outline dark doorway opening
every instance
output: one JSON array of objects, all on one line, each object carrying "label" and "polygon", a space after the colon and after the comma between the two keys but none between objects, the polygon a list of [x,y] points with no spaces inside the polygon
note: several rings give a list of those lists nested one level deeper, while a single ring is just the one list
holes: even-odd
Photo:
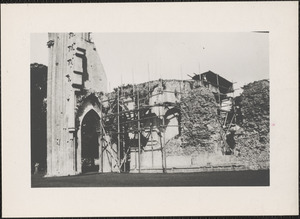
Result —
[{"label": "dark doorway opening", "polygon": [[[99,140],[98,142],[99,136],[98,138],[99,132],[98,134],[100,127],[100,119],[97,113],[93,110],[90,110],[85,116],[83,120],[81,129],[82,143],[82,173],[93,172],[98,172],[99,170]],[[97,160],[98,162],[95,161]]]}]

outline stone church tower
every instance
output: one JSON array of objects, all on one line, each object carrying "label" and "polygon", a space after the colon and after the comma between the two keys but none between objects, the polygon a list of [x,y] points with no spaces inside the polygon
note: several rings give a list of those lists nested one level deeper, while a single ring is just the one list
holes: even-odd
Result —
[{"label": "stone church tower", "polygon": [[[82,91],[97,92],[107,92],[107,81],[103,66],[98,55],[94,44],[91,40],[90,33],[48,33],[49,40],[47,44],[49,49],[49,61],[47,87],[47,176],[63,176],[81,173],[81,133],[75,125],[75,121],[80,115],[75,115],[77,99],[76,98]],[[84,105],[85,109],[81,110],[83,113],[93,109],[100,116],[100,112],[97,106],[86,101]],[[85,116],[81,115],[81,120]]]}]

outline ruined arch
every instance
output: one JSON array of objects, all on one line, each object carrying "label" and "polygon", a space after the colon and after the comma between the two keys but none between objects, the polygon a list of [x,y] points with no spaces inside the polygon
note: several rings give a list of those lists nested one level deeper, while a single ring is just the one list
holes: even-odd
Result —
[{"label": "ruined arch", "polygon": [[100,119],[99,115],[94,111],[96,110],[91,109],[83,118],[82,122],[81,123],[81,155],[82,169],[82,173],[99,171],[99,143],[100,123]]},{"label": "ruined arch", "polygon": [[164,114],[166,128],[165,132],[166,136],[166,141],[167,141],[176,136],[180,136],[181,134],[181,113],[180,109],[176,107],[172,107],[166,111],[165,116]]},{"label": "ruined arch", "polygon": [[[82,137],[83,131],[84,131],[83,126],[87,117],[91,117],[95,119],[96,120],[94,125],[97,124],[95,128],[97,129],[93,131],[97,133],[97,139],[99,143],[100,134],[101,120],[102,116],[100,106],[100,102],[97,100],[96,102],[91,100],[90,98],[86,98],[83,102],[83,103],[79,108],[77,112],[76,120],[78,121],[76,127],[76,137],[77,135],[76,141],[75,158],[76,166],[75,164],[77,174],[85,172],[84,171],[82,161],[84,150],[83,152],[83,147],[86,142],[84,141],[86,140],[83,135]],[[98,155],[98,160],[100,155],[101,151],[100,147],[98,147],[98,153],[95,154]],[[100,165],[99,168],[97,169],[100,169]],[[93,143],[96,144],[98,143]]]}]

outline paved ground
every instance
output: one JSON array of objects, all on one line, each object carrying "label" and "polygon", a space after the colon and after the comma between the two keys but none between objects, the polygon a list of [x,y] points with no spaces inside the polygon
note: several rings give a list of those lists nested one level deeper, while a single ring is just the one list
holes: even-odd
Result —
[{"label": "paved ground", "polygon": [[120,173],[122,174],[114,173],[107,173],[101,174],[97,173],[63,177],[56,177],[46,178],[41,175],[32,175],[31,182],[33,187],[155,187],[162,186],[160,187],[179,186],[269,186],[269,170],[249,171],[235,171],[213,172],[182,173],[169,173],[165,174],[161,173]]}]

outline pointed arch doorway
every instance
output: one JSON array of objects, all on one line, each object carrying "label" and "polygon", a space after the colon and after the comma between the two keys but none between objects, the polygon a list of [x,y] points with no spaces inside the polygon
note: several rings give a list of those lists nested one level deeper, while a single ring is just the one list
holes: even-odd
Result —
[{"label": "pointed arch doorway", "polygon": [[100,122],[100,118],[98,114],[93,110],[90,110],[84,117],[81,124],[81,153],[82,169],[82,173],[94,172],[98,172],[99,170],[99,138]]}]

